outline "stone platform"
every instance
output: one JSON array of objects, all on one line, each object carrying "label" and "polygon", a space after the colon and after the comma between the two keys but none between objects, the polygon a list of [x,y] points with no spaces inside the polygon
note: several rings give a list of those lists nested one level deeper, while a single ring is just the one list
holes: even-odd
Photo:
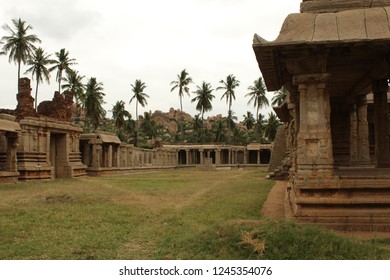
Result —
[{"label": "stone platform", "polygon": [[307,184],[292,188],[288,188],[285,202],[286,216],[298,221],[308,223],[320,224],[329,228],[345,231],[390,231],[390,168],[340,168],[335,171],[335,178],[332,184],[324,183],[319,189],[317,184]]}]

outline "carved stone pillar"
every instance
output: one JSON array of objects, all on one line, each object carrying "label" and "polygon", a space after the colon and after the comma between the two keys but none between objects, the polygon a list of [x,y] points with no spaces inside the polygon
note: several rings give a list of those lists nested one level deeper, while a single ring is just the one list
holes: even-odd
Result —
[{"label": "carved stone pillar", "polygon": [[330,122],[330,101],[329,94],[326,90],[326,82],[331,75],[324,73],[319,74],[310,74],[294,76],[294,84],[298,85],[300,94],[300,120],[297,144],[297,175],[301,178],[309,178],[333,177],[333,157],[332,142]]},{"label": "carved stone pillar", "polygon": [[358,153],[359,146],[358,145],[358,120],[357,116],[356,105],[355,104],[351,104],[349,109],[350,121],[349,145],[349,159],[350,165],[357,165],[359,160]]},{"label": "carved stone pillar", "polygon": [[297,146],[297,134],[299,125],[298,110],[297,106],[298,100],[298,93],[292,87],[288,90],[287,101],[287,106],[290,118],[288,125],[287,137],[287,141],[286,146],[289,151],[290,156],[291,166],[289,174],[292,179],[295,173],[296,175],[297,167],[297,158],[296,154]]},{"label": "carved stone pillar", "polygon": [[371,163],[369,148],[369,130],[367,116],[367,99],[366,95],[361,95],[357,97],[356,106],[357,104],[357,121],[358,143],[358,157],[359,165],[367,165]]},{"label": "carved stone pillar", "polygon": [[216,165],[219,165],[221,162],[221,149],[216,149],[215,152],[216,161]]},{"label": "carved stone pillar", "polygon": [[190,164],[189,163],[189,149],[187,149],[185,150],[186,154],[186,165]]},{"label": "carved stone pillar", "polygon": [[204,163],[204,149],[202,148],[199,149],[200,160],[200,164],[203,165]]},{"label": "carved stone pillar", "polygon": [[107,167],[111,168],[113,165],[112,166],[113,160],[113,145],[111,144],[109,144],[107,152]]},{"label": "carved stone pillar", "polygon": [[384,80],[375,81],[372,86],[374,95],[375,125],[375,143],[376,167],[390,167],[390,162],[389,139],[389,122],[387,105],[387,101],[388,83],[386,79],[382,79]]},{"label": "carved stone pillar", "polygon": [[95,168],[100,168],[101,166],[100,161],[101,163],[102,146],[101,144],[93,144],[92,149],[92,167]]}]

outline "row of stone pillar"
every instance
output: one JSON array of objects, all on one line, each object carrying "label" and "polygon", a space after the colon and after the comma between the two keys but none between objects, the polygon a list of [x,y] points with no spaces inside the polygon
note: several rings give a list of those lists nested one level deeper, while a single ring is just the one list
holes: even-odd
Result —
[{"label": "row of stone pillar", "polygon": [[90,153],[91,159],[91,168],[124,168],[129,167],[152,166],[174,166],[177,161],[177,156],[175,152],[162,149],[163,150],[148,150],[135,148],[131,145],[123,145],[112,143],[92,143],[92,152]]},{"label": "row of stone pillar", "polygon": [[[205,149],[201,148],[197,149],[192,149],[188,148],[186,149],[179,149],[178,153],[185,153],[185,158],[180,158],[178,163],[185,165],[195,165],[199,164],[201,165],[210,163],[218,165],[223,164],[249,164],[249,151],[246,149],[239,150],[227,149]],[[256,152],[256,164],[261,164],[261,150],[253,151],[251,152]],[[227,151],[227,160],[225,155]]]},{"label": "row of stone pillar", "polygon": [[[291,114],[295,123],[291,137],[297,139],[290,139],[290,147],[296,150],[296,156],[293,163],[292,173],[297,173],[300,178],[311,178],[332,177],[334,162],[332,144],[332,138],[330,120],[330,96],[326,88],[326,84],[331,75],[322,72],[321,74],[298,75],[293,77],[294,84],[298,86],[298,95],[299,103],[296,103],[293,96],[289,96],[289,107],[292,111]],[[376,167],[390,167],[389,119],[388,105],[387,101],[388,83],[386,79],[373,82],[372,87],[374,96],[375,148],[375,163]],[[369,139],[368,137],[369,131],[367,117],[367,101],[365,95],[356,96],[356,102],[351,105],[350,112],[350,149],[349,147],[351,165],[365,165],[370,163]]]}]

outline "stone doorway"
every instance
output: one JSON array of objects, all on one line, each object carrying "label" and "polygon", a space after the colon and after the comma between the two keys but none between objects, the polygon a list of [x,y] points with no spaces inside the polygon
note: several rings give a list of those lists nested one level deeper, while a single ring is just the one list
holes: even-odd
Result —
[{"label": "stone doorway", "polygon": [[66,173],[65,168],[66,162],[66,134],[64,133],[51,133],[50,136],[50,161],[53,168],[52,175],[53,178],[59,178],[66,177]]},{"label": "stone doorway", "polygon": [[258,151],[249,151],[249,164],[258,164]]},{"label": "stone doorway", "polygon": [[184,150],[179,150],[178,157],[178,164],[181,165],[186,165],[187,163],[187,158],[186,151]]},{"label": "stone doorway", "polygon": [[269,164],[270,162],[271,155],[271,151],[269,150],[261,150],[260,153],[260,164]]}]

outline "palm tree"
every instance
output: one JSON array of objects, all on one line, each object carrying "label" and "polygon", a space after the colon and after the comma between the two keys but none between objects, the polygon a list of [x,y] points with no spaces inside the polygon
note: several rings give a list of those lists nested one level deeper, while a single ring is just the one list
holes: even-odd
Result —
[{"label": "palm tree", "polygon": [[134,94],[131,98],[129,103],[130,103],[134,100],[136,100],[136,132],[135,130],[136,135],[136,139],[135,140],[137,145],[138,135],[138,128],[139,126],[138,121],[139,117],[138,112],[138,104],[141,104],[142,107],[146,107],[144,106],[147,105],[146,97],[147,98],[149,97],[144,91],[146,87],[145,83],[138,79],[137,79],[134,84],[135,85],[131,84],[132,88],[132,90]]},{"label": "palm tree", "polygon": [[49,84],[50,82],[50,74],[49,69],[45,66],[55,63],[53,62],[55,61],[50,59],[50,55],[46,54],[42,48],[38,48],[33,55],[33,56],[28,59],[27,64],[32,67],[30,67],[25,73],[32,73],[32,77],[34,77],[36,81],[35,105],[35,111],[37,108],[37,100],[39,83],[44,81],[42,80],[45,79]]},{"label": "palm tree", "polygon": [[66,83],[60,87],[63,88],[61,89],[70,91],[73,93],[76,103],[76,109],[77,121],[79,121],[80,115],[80,111],[79,109],[85,101],[85,86],[83,83],[84,76],[79,75],[78,71],[72,70],[74,69],[68,69],[70,70],[66,72],[67,76],[61,79]]},{"label": "palm tree", "polygon": [[125,131],[127,135],[131,137],[135,132],[135,121],[131,118],[132,116],[130,115],[125,124]]},{"label": "palm tree", "polygon": [[246,115],[243,115],[244,120],[243,123],[248,130],[250,130],[254,127],[255,123],[255,120],[252,113],[249,111],[248,110]]},{"label": "palm tree", "polygon": [[[231,74],[227,76],[226,81],[222,80],[220,80],[220,83],[224,86],[217,87],[217,90],[225,90],[224,94],[222,95],[221,100],[224,98],[226,98],[226,102],[228,103],[228,112],[231,112],[232,101],[235,100],[235,93],[234,89],[240,85],[240,82],[237,80],[236,79],[234,75]],[[229,131],[232,128],[229,122]]]},{"label": "palm tree", "polygon": [[249,102],[248,100],[248,105],[252,103],[256,109],[256,122],[258,122],[259,110],[261,108],[264,106],[269,106],[269,102],[266,96],[266,88],[262,78],[260,77],[259,79],[254,81],[254,85],[247,87],[249,88],[247,89],[251,91],[244,96],[246,96],[250,97]]},{"label": "palm tree", "polygon": [[275,92],[275,94],[272,99],[272,106],[280,106],[286,98],[287,96],[288,91],[287,90],[283,85],[279,90]]},{"label": "palm tree", "polygon": [[180,74],[177,75],[177,80],[170,83],[171,86],[174,86],[171,88],[171,92],[177,89],[179,89],[180,108],[182,112],[183,111],[182,104],[182,98],[184,97],[184,93],[185,93],[189,96],[190,96],[189,89],[188,85],[193,82],[191,77],[189,77],[188,71],[187,73],[185,68],[184,70],[182,70]]},{"label": "palm tree", "polygon": [[[265,128],[267,121],[265,118],[265,116],[261,114],[259,114],[257,118],[257,122],[255,124],[254,128],[255,130],[257,135],[259,136],[263,136]],[[257,137],[259,138],[261,137]]]},{"label": "palm tree", "polygon": [[59,84],[59,86],[58,91],[61,92],[61,83],[62,79],[63,71],[68,71],[70,70],[70,66],[73,65],[77,64],[75,59],[71,58],[69,58],[69,52],[64,49],[66,48],[64,48],[59,51],[61,52],[56,52],[55,55],[57,58],[56,62],[55,60],[56,65],[51,68],[50,67],[50,71],[55,71],[53,70],[57,69],[57,74],[56,79]]},{"label": "palm tree", "polygon": [[226,135],[226,131],[224,123],[222,119],[220,119],[214,124],[213,128],[214,136],[215,134],[214,142],[221,142],[225,141]]},{"label": "palm tree", "polygon": [[117,101],[115,105],[113,106],[112,113],[113,114],[112,118],[113,118],[115,122],[115,126],[118,131],[121,130],[126,127],[126,120],[125,118],[129,119],[131,118],[131,114],[125,109],[125,102],[123,101]]},{"label": "palm tree", "polygon": [[158,134],[158,129],[159,131],[160,127],[151,117],[152,116],[151,112],[144,112],[144,117],[142,122],[140,125],[140,127],[145,135],[150,138],[156,138]]},{"label": "palm tree", "polygon": [[228,113],[228,117],[227,115],[226,121],[230,130],[236,126],[235,121],[239,120],[238,119],[236,115],[235,117],[235,113],[233,111],[229,110]]},{"label": "palm tree", "polygon": [[86,117],[90,120],[94,128],[94,131],[96,131],[101,121],[104,119],[106,112],[101,105],[104,103],[103,98],[105,95],[103,92],[103,84],[96,81],[96,78],[90,78],[86,86],[86,92],[85,101],[84,105],[86,113]]},{"label": "palm tree", "polygon": [[193,125],[193,129],[196,133],[199,138],[201,136],[202,126],[202,120],[200,118],[200,114],[196,114],[194,117]]},{"label": "palm tree", "polygon": [[196,108],[196,110],[200,111],[202,116],[202,123],[204,120],[204,112],[210,111],[212,110],[212,106],[211,102],[214,97],[215,97],[212,93],[213,89],[212,89],[210,84],[203,81],[201,87],[197,86],[197,90],[195,91],[196,97],[191,100],[192,103],[197,101]]},{"label": "palm tree", "polygon": [[62,81],[66,82],[65,84],[61,86],[62,89],[71,91],[74,95],[76,101],[76,105],[78,103],[82,103],[83,99],[85,99],[85,86],[82,81],[85,77],[86,76],[81,76],[78,71],[71,69],[69,69],[66,73],[66,77],[62,78]]},{"label": "palm tree", "polygon": [[238,127],[234,127],[232,131],[233,133],[233,142],[236,143],[242,143],[246,141],[243,136],[244,134],[240,128]]},{"label": "palm tree", "polygon": [[18,87],[19,85],[20,74],[21,68],[21,63],[26,64],[28,60],[32,54],[36,49],[33,43],[40,43],[41,41],[37,36],[32,34],[30,35],[27,34],[28,31],[33,29],[31,25],[27,25],[27,23],[19,18],[20,19],[13,19],[12,21],[15,29],[13,29],[7,24],[3,26],[3,29],[11,35],[7,36],[2,36],[1,42],[3,45],[2,50],[2,54],[6,54],[9,53],[9,62],[14,61],[18,66]]},{"label": "palm tree", "polygon": [[[172,89],[171,87],[171,92],[175,90],[175,89],[179,89],[180,109],[183,113],[182,100],[183,97],[185,92],[188,96],[190,96],[189,92],[189,88],[188,85],[193,82],[192,79],[186,71],[186,69],[183,69],[180,74],[177,75],[177,80],[170,83],[170,85],[173,85]],[[181,133],[183,133],[183,116],[181,113],[181,123],[180,125],[181,129]]]},{"label": "palm tree", "polygon": [[279,128],[280,123],[276,115],[272,112],[268,114],[270,115],[269,116],[265,126],[265,137],[267,137],[269,141],[271,141],[272,142],[275,138],[277,130],[278,126]]}]

